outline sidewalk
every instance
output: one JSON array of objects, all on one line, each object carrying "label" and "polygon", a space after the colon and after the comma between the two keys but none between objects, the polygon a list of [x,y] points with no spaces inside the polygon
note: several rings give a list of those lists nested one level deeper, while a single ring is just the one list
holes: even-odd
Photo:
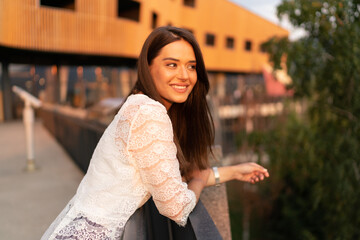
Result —
[{"label": "sidewalk", "polygon": [[75,165],[67,154],[42,125],[40,121],[36,122],[35,127],[35,163],[39,169],[33,172],[25,172],[26,158],[25,136],[24,127],[21,121],[6,123],[0,123],[0,235],[0,239],[9,240],[39,240],[45,230],[65,206],[74,194],[82,178],[83,174],[79,168]]}]

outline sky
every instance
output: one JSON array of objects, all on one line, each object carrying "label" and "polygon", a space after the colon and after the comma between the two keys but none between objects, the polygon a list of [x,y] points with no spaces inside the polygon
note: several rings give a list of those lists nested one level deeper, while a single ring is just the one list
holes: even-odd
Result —
[{"label": "sky", "polygon": [[289,38],[292,40],[295,40],[300,37],[303,36],[304,32],[300,29],[294,29],[289,22],[285,19],[281,21],[277,18],[276,13],[276,7],[283,1],[279,0],[228,0],[235,3],[241,6],[262,17],[274,23],[279,25],[288,30],[289,30],[290,34]]}]

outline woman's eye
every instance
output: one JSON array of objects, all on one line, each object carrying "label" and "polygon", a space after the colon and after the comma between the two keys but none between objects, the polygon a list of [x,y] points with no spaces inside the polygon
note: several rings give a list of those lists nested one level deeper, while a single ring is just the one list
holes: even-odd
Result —
[{"label": "woman's eye", "polygon": [[167,65],[167,66],[171,67],[175,67],[178,66],[174,63],[170,63],[168,64]]},{"label": "woman's eye", "polygon": [[190,65],[189,64],[188,69],[192,70],[196,70],[196,65]]}]

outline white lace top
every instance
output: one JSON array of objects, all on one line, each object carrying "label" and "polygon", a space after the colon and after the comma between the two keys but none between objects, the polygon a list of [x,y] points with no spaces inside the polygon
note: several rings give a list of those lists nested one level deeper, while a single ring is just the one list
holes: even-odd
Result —
[{"label": "white lace top", "polygon": [[155,203],[160,213],[181,225],[185,225],[189,214],[193,209],[196,203],[195,195],[182,180],[176,155],[176,147],[173,141],[173,131],[171,122],[163,105],[142,94],[137,94],[129,97],[102,136],[94,152],[87,172],[79,186],[76,194],[45,233],[42,239],[67,239],[71,237],[75,239],[120,239],[125,225],[130,216],[152,196]]}]

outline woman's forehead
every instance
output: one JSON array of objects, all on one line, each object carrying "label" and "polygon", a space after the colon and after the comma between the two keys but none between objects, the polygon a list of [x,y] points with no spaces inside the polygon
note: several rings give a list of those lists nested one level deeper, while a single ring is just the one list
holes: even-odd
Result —
[{"label": "woman's forehead", "polygon": [[195,54],[193,48],[190,43],[182,39],[181,40],[175,41],[164,46],[160,51],[158,56],[161,56],[161,58],[165,57],[178,58],[185,58],[183,57],[189,58],[193,58],[195,61]]}]

